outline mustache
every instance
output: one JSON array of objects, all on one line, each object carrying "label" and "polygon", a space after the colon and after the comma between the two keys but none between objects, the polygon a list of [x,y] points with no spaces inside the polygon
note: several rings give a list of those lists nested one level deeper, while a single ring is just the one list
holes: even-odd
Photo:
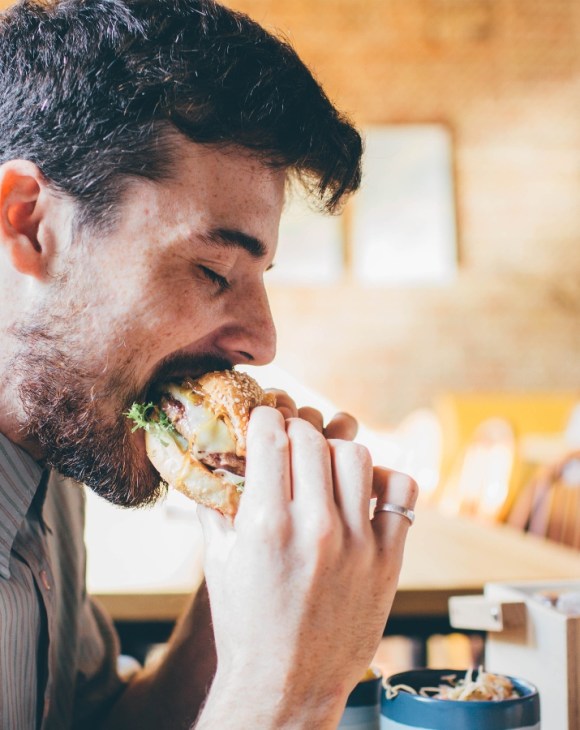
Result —
[{"label": "mustache", "polygon": [[174,380],[179,380],[189,376],[194,379],[208,372],[219,370],[231,369],[233,365],[231,361],[226,358],[210,353],[204,353],[192,355],[180,353],[169,356],[160,362],[150,378],[147,385],[142,394],[144,400],[150,400],[155,396],[158,386],[162,383]]}]

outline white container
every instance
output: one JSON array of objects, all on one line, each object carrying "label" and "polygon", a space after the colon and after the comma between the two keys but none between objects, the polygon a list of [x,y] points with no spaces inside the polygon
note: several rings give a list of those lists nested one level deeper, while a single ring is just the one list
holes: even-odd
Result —
[{"label": "white container", "polygon": [[[450,599],[450,624],[457,628],[487,631],[485,654],[486,669],[491,672],[524,677],[538,687],[546,730],[580,730],[580,617],[557,610],[558,597],[580,590],[580,581],[539,581],[535,582],[486,583],[483,596],[463,596]],[[552,596],[554,601],[542,600],[542,596]]]}]

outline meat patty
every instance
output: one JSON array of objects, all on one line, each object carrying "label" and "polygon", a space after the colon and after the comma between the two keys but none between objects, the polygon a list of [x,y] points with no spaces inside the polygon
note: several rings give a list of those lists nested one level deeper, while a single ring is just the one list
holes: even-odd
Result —
[{"label": "meat patty", "polygon": [[[197,455],[198,459],[212,470],[218,469],[223,469],[239,476],[244,476],[245,472],[245,459],[233,453],[209,453],[199,452]],[[186,414],[184,405],[167,393],[161,400],[161,408],[171,422],[178,433],[190,442],[193,436]]]}]

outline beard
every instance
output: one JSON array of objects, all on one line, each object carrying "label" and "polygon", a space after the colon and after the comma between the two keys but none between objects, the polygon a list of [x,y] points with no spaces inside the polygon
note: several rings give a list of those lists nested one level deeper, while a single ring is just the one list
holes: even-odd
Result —
[{"label": "beard", "polygon": [[[188,373],[195,374],[231,367],[231,362],[207,353],[194,356],[174,355],[162,361],[145,386],[138,387],[133,383],[135,358],[127,359],[127,364],[113,375],[106,375],[102,368],[91,372],[90,363],[79,361],[78,354],[83,349],[57,325],[54,315],[41,324],[37,315],[33,326],[20,327],[16,333],[23,347],[12,361],[12,373],[17,379],[19,396],[24,416],[21,428],[26,440],[40,447],[45,463],[62,474],[88,486],[100,496],[119,506],[136,507],[152,504],[165,494],[166,487],[145,455],[144,447],[139,448],[125,414],[134,402],[147,402],[156,383]],[[69,320],[68,329],[73,329]]]}]

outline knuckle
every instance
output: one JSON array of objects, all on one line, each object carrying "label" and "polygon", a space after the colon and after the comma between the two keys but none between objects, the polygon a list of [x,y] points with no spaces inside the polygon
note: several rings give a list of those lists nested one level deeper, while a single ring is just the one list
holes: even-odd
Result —
[{"label": "knuckle", "polygon": [[247,443],[250,448],[259,444],[267,449],[278,452],[286,450],[288,445],[288,437],[283,427],[277,428],[269,428],[248,430]]},{"label": "knuckle", "polygon": [[284,425],[284,420],[280,413],[275,409],[267,406],[258,406],[251,411],[248,428],[248,440],[257,435],[263,436],[272,432],[283,431]]},{"label": "knuckle", "polygon": [[332,442],[336,458],[342,460],[348,460],[357,465],[365,469],[370,469],[372,466],[372,459],[368,448],[359,443],[348,441],[336,440]]},{"label": "knuckle", "polygon": [[371,467],[372,463],[372,460],[370,452],[367,447],[363,445],[358,443],[352,442],[351,446],[355,457],[362,465]]},{"label": "knuckle", "polygon": [[390,485],[401,493],[414,500],[418,497],[419,489],[417,482],[408,474],[400,472],[393,472],[390,477]]},{"label": "knuckle", "polygon": [[318,519],[317,536],[318,543],[322,546],[328,546],[336,541],[338,530],[335,522],[329,515],[325,515]]},{"label": "knuckle", "polygon": [[354,566],[359,566],[362,571],[372,566],[375,560],[376,551],[375,542],[371,539],[370,535],[365,534],[363,535],[358,532],[349,531],[347,541],[348,553]]},{"label": "knuckle", "polygon": [[288,439],[286,435],[283,431],[276,430],[264,435],[264,439],[266,446],[274,451],[279,452],[286,451],[288,446]]},{"label": "knuckle", "polygon": [[407,489],[409,490],[409,494],[414,497],[416,497],[419,493],[419,486],[415,480],[414,481],[413,477],[409,477],[409,483]]},{"label": "knuckle", "polygon": [[304,526],[308,541],[316,554],[326,554],[338,547],[342,539],[342,531],[338,522],[330,513],[325,511],[319,514],[313,515],[306,521]]},{"label": "knuckle", "polygon": [[419,496],[419,487],[417,482],[411,477],[408,486],[409,495],[414,502]]},{"label": "knuckle", "polygon": [[287,430],[289,438],[293,441],[302,441],[326,449],[326,440],[320,431],[308,421],[300,418],[290,418],[288,422]]},{"label": "knuckle", "polygon": [[263,509],[252,515],[252,523],[250,527],[252,535],[263,549],[264,544],[278,548],[287,546],[291,542],[293,535],[293,524],[289,514],[283,511],[270,511]]}]

